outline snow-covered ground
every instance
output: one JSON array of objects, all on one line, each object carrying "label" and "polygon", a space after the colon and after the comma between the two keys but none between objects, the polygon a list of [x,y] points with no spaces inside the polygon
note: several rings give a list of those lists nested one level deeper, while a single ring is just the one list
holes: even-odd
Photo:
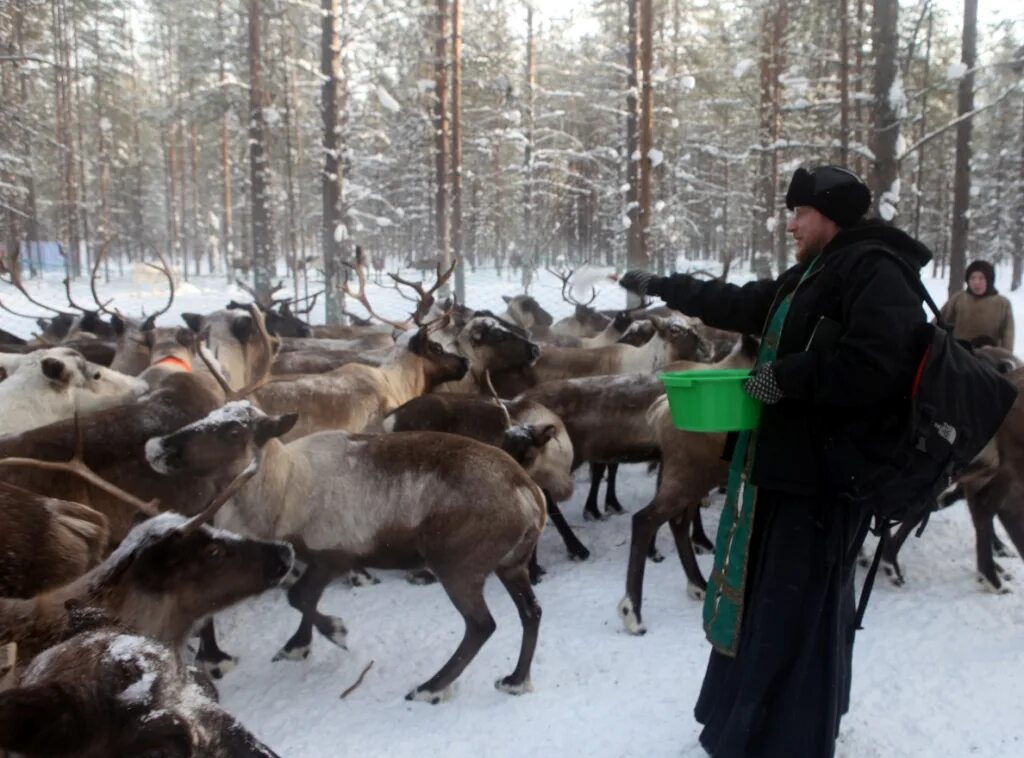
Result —
[{"label": "snow-covered ground", "polygon": [[[221,684],[222,703],[284,757],[345,756],[700,756],[692,712],[709,650],[701,632],[700,605],[686,597],[684,578],[668,534],[658,537],[666,562],[647,565],[644,613],[649,632],[642,638],[625,635],[615,611],[623,592],[630,523],[627,515],[592,524],[580,518],[586,482],[582,475],[573,501],[562,508],[593,555],[586,563],[571,562],[553,529],[541,538],[541,561],[549,571],[536,593],[545,612],[533,672],[534,693],[514,698],[494,690],[493,682],[513,669],[522,631],[514,607],[497,581],[488,584],[487,598],[499,628],[459,680],[454,700],[437,706],[405,702],[404,693],[433,674],[454,650],[462,633],[462,620],[439,587],[411,586],[397,573],[379,571],[380,585],[353,589],[338,583],[327,590],[320,608],[344,618],[349,628],[347,652],[316,636],[310,659],[299,663],[270,661],[299,621],[280,591],[241,604],[218,620],[222,646],[242,660]],[[959,505],[934,515],[922,539],[909,541],[903,555],[908,584],[897,590],[880,577],[856,648],[852,709],[843,723],[838,750],[839,756],[1018,756],[1024,754],[1024,593],[996,596],[980,591],[974,579],[974,533],[964,507]],[[216,277],[181,286],[174,310],[160,323],[174,323],[181,312],[211,310],[243,294]],[[473,306],[501,309],[501,295],[519,292],[519,277],[482,272],[469,278],[468,299]],[[129,280],[101,286],[126,314],[159,305],[161,291]],[[619,474],[619,496],[631,511],[642,507],[653,494],[654,482],[642,466],[629,466]],[[558,282],[543,273],[531,292],[558,317],[572,309],[560,301]],[[371,290],[371,296],[389,315],[401,315],[407,305],[392,292]],[[64,302],[58,276],[32,288],[47,302]],[[597,305],[619,307],[624,298],[614,285],[603,286]],[[0,327],[26,335],[32,325],[0,312]],[[373,660],[363,684],[342,701],[339,696]],[[35,311],[3,286],[0,298],[13,307]],[[704,517],[708,532],[715,534],[718,500]],[[1024,568],[1016,558],[1003,561],[1024,583]],[[1009,294],[1018,313],[1024,313],[1024,292]],[[927,282],[941,305],[945,283]],[[1024,354],[1024,329],[1018,329],[1017,353]],[[710,556],[699,558],[705,574],[710,570]],[[1009,271],[998,272],[1005,292]],[[88,300],[85,286],[74,289]]]}]

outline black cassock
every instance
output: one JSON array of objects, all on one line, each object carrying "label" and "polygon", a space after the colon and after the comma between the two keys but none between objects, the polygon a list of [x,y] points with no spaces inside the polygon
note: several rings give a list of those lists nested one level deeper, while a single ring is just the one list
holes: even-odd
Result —
[{"label": "black cassock", "polygon": [[855,620],[855,569],[858,552],[865,538],[867,515],[865,510],[818,498],[762,489],[758,493],[746,587],[746,601],[737,656],[732,658],[713,650],[694,714],[704,726],[699,741],[713,757],[774,756],[789,758],[826,758],[833,755],[841,716],[848,710]]}]

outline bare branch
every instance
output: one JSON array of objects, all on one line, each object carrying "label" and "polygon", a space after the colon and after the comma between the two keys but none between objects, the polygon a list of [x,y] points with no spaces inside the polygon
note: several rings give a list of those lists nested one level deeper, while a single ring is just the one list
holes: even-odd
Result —
[{"label": "bare branch", "polygon": [[212,522],[212,520],[221,507],[225,504],[258,472],[262,462],[263,451],[260,447],[253,458],[243,471],[232,480],[225,489],[218,493],[204,509],[181,526],[180,530],[185,533],[191,533],[197,530],[206,523]]},{"label": "bare branch", "polygon": [[345,698],[361,685],[366,675],[375,663],[372,659],[366,666],[354,684],[349,687],[340,695],[340,700]]}]

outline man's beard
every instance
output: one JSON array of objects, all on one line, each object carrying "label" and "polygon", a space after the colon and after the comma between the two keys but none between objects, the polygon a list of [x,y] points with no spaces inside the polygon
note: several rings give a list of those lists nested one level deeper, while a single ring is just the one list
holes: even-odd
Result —
[{"label": "man's beard", "polygon": [[805,241],[804,246],[798,246],[796,254],[796,259],[798,263],[806,263],[821,253],[823,246],[816,242]]}]

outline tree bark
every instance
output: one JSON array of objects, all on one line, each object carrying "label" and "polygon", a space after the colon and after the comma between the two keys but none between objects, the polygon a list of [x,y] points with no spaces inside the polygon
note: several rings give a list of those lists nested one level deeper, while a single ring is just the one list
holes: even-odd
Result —
[{"label": "tree bark", "polygon": [[274,274],[274,262],[272,253],[268,171],[269,159],[266,142],[266,126],[264,109],[269,102],[263,84],[261,42],[262,12],[262,0],[247,0],[249,87],[249,142],[251,189],[252,258],[254,277],[253,286],[258,295],[262,296],[270,291]]},{"label": "tree bark", "polygon": [[[450,227],[448,214],[449,128],[448,114],[447,57],[447,36],[448,4],[447,0],[436,0],[435,23],[435,101],[434,106],[435,150],[435,224],[438,255],[442,267],[445,271],[451,264]],[[442,296],[447,295],[447,284],[441,291]]]},{"label": "tree bark", "polygon": [[850,67],[849,56],[849,0],[839,0],[840,30],[840,62],[840,142],[839,161],[841,165],[848,166],[849,156],[850,121],[849,74]]},{"label": "tree bark", "polygon": [[1022,114],[1020,132],[1020,158],[1017,191],[1017,216],[1018,222],[1013,225],[1013,260],[1011,290],[1015,291],[1020,288],[1024,271],[1024,226],[1021,222],[1024,217],[1024,98],[1022,98]]},{"label": "tree bark", "polygon": [[465,303],[465,258],[463,248],[463,226],[462,191],[463,155],[461,113],[462,89],[462,23],[461,0],[452,0],[452,52],[451,135],[452,177],[452,249],[454,257],[461,261],[455,273],[455,294],[459,303]]},{"label": "tree bark", "polygon": [[875,0],[873,24],[873,48],[875,52],[874,97],[874,127],[872,148],[875,158],[871,181],[874,209],[885,220],[891,220],[896,215],[899,199],[898,172],[896,145],[899,135],[900,119],[894,104],[894,84],[897,80],[898,22],[899,9],[898,0]]},{"label": "tree bark", "polygon": [[[626,215],[629,221],[627,240],[627,267],[632,268],[644,268],[646,263],[639,216],[640,172],[639,99],[640,73],[639,46],[639,0],[628,0],[627,31],[627,66],[628,72],[626,106],[626,142],[627,176]],[[627,295],[627,306],[637,303],[639,299],[631,295]]]},{"label": "tree bark", "polygon": [[638,162],[639,176],[639,186],[638,197],[639,206],[637,218],[638,232],[638,243],[635,250],[636,260],[630,260],[630,268],[649,268],[651,263],[650,246],[650,226],[652,207],[651,200],[653,164],[651,154],[653,147],[653,83],[652,79],[653,61],[653,0],[640,0],[639,16],[640,36],[640,59],[641,89],[639,143],[640,158]]},{"label": "tree bark", "polygon": [[339,117],[342,107],[343,77],[340,27],[341,19],[341,0],[322,0],[321,69],[323,84],[321,92],[321,106],[323,130],[324,165],[322,177],[322,239],[325,279],[326,322],[330,324],[341,323],[344,307],[344,295],[342,289],[342,241],[348,239],[348,227],[343,211],[343,183],[341,153],[343,148],[342,129]]},{"label": "tree bark", "polygon": [[[973,118],[963,118],[957,126],[956,137],[956,151],[954,177],[954,196],[948,291],[950,295],[962,289],[967,253],[971,180],[971,162]],[[960,81],[958,92],[958,115],[963,116],[974,109],[974,69],[976,62],[977,14],[977,0],[965,0],[963,29],[962,62],[966,67],[966,72]]]},{"label": "tree bark", "polygon": [[[923,89],[920,124],[920,133],[922,137],[927,133],[928,113],[929,76],[930,70],[932,35],[933,31],[934,13],[929,10],[926,37],[925,56],[923,78]],[[915,200],[914,237],[919,239],[922,204],[924,193],[923,186],[927,152],[922,150],[918,154],[917,177],[915,183]]]}]

